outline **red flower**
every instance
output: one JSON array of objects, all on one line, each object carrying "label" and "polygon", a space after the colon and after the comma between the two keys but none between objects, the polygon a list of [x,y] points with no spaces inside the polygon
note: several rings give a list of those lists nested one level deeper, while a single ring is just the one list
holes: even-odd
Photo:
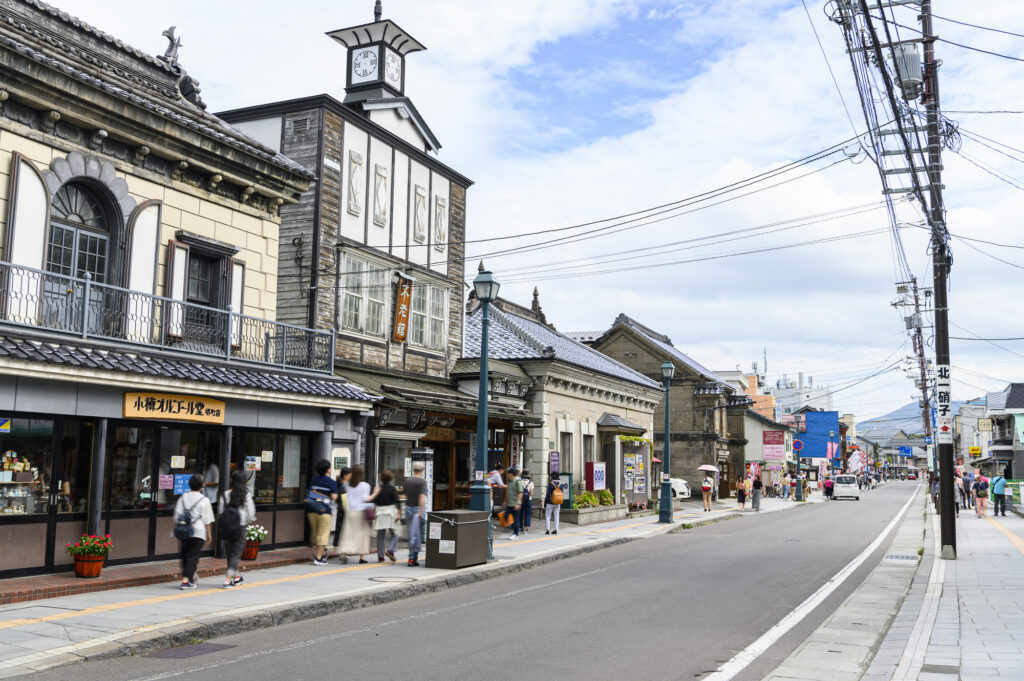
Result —
[{"label": "red flower", "polygon": [[106,534],[105,536],[108,540],[109,539],[111,535],[110,534]]}]

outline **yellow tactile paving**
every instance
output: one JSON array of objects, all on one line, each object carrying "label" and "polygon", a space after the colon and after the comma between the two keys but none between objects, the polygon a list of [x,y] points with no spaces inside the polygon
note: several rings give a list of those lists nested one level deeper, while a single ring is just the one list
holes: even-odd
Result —
[{"label": "yellow tactile paving", "polygon": [[997,528],[1000,532],[1004,534],[1019,552],[1024,556],[1024,540],[1001,524],[993,518],[986,516],[985,519]]}]

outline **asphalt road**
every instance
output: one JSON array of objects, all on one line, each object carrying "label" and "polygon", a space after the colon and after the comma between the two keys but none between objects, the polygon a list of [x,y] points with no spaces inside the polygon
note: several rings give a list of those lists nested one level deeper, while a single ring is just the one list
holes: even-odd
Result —
[{"label": "asphalt road", "polygon": [[[229,648],[185,659],[123,658],[34,673],[33,680],[134,681],[181,678],[189,681],[353,679],[527,681],[550,679],[698,679],[751,643],[857,556],[885,527],[914,491],[916,483],[891,483],[852,501],[840,501],[724,522],[607,549],[512,575],[382,606],[212,640]],[[885,551],[887,542],[834,594],[736,678],[742,681],[759,679],[781,661],[855,589]]]}]

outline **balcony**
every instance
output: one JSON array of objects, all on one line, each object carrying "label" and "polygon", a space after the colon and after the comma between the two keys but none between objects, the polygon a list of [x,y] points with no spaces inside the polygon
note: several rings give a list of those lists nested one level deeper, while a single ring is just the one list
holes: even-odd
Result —
[{"label": "balcony", "polygon": [[14,265],[0,261],[0,325],[40,329],[85,339],[96,339],[137,346],[141,349],[164,350],[263,366],[333,373],[334,332],[314,330],[240,314],[227,309],[212,308],[94,282],[89,278],[76,278]]}]

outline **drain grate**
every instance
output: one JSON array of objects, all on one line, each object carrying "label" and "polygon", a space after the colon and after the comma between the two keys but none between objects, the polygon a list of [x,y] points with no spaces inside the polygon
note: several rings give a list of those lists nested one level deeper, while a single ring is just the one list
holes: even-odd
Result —
[{"label": "drain grate", "polygon": [[960,673],[961,667],[950,665],[923,664],[921,670],[922,673],[944,674],[951,674],[955,675]]},{"label": "drain grate", "polygon": [[887,560],[912,561],[917,561],[918,556],[914,555],[889,554],[885,556],[886,561]]},{"label": "drain grate", "polygon": [[405,583],[419,581],[415,578],[409,577],[372,577],[368,579],[370,581],[386,583]]},{"label": "drain grate", "polygon": [[147,656],[153,658],[174,659],[184,659],[220,651],[232,648],[237,646],[230,645],[207,643],[200,643],[177,647],[159,651],[150,654]]}]

